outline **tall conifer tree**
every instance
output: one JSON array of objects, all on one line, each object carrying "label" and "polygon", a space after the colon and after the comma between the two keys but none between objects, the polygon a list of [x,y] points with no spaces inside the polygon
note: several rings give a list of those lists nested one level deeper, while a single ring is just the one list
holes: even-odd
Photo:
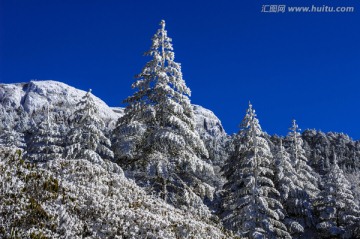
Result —
[{"label": "tall conifer tree", "polygon": [[125,169],[131,169],[139,184],[154,189],[167,201],[176,206],[199,205],[200,198],[211,198],[214,189],[211,185],[214,175],[212,166],[203,159],[208,157],[208,153],[196,130],[193,110],[189,97],[191,93],[183,79],[180,64],[174,61],[174,56],[172,41],[168,36],[165,27],[165,21],[160,21],[160,28],[152,39],[152,45],[149,51],[144,54],[153,58],[145,66],[132,85],[137,91],[125,100],[127,104],[124,116],[118,120],[115,131],[114,148],[117,161]]},{"label": "tall conifer tree", "polygon": [[82,98],[77,104],[76,109],[71,118],[71,128],[68,134],[67,141],[68,144],[66,150],[66,154],[67,158],[77,159],[82,158],[93,159],[97,156],[104,158],[113,159],[113,153],[110,148],[111,148],[111,144],[110,140],[106,137],[103,131],[105,126],[103,121],[98,114],[98,110],[91,93],[91,88]]},{"label": "tall conifer tree", "polygon": [[225,226],[234,231],[241,236],[251,238],[291,238],[285,225],[281,222],[284,217],[281,204],[277,199],[280,195],[276,189],[272,179],[274,175],[273,166],[273,157],[266,139],[265,139],[258,120],[250,102],[249,107],[245,116],[242,122],[241,129],[235,139],[235,151],[228,161],[224,168],[224,174],[228,181],[224,186],[225,196],[223,199],[223,221]]}]

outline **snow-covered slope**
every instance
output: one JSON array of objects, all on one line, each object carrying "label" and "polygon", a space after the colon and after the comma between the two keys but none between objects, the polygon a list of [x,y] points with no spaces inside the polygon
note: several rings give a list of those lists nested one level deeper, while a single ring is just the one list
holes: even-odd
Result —
[{"label": "snow-covered slope", "polygon": [[[47,162],[29,164],[15,154],[14,150],[15,146],[26,150],[34,131],[49,114],[60,131],[65,137],[72,126],[70,119],[76,105],[86,92],[56,81],[32,81],[28,83],[10,84],[0,84],[0,238],[230,238],[217,222],[221,212],[224,179],[220,171],[229,155],[234,150],[232,141],[236,138],[228,136],[224,130],[220,121],[213,112],[198,105],[193,105],[196,128],[209,153],[209,158],[215,173],[213,178],[215,191],[214,200],[205,200],[205,203],[215,215],[198,213],[197,210],[176,209],[155,196],[150,195],[125,176],[121,168],[106,159],[97,158],[69,160],[60,156]],[[303,148],[310,167],[324,177],[328,173],[336,155],[338,164],[349,181],[356,203],[360,201],[359,171],[360,167],[360,142],[353,140],[344,134],[325,133],[314,130],[305,130],[301,137],[304,141]],[[124,116],[124,107],[110,107],[99,98],[94,97],[95,104],[99,111],[99,116],[105,123],[104,134],[109,138],[113,137],[113,129],[118,118]],[[287,151],[292,143],[287,137],[265,135],[274,156],[281,140]],[[315,227],[305,231],[302,238],[309,238],[311,233],[315,233]],[[48,105],[52,108],[50,114],[45,110]]]},{"label": "snow-covered slope", "polygon": [[143,238],[229,238],[217,227],[205,219],[195,217],[191,213],[176,209],[157,198],[148,195],[132,181],[125,178],[121,168],[112,162],[106,161],[71,160],[59,159],[40,164],[32,164],[24,163],[14,150],[2,148],[0,152],[0,180],[3,184],[0,188],[0,238],[7,238]]},{"label": "snow-covered slope", "polygon": [[[0,105],[6,108],[17,108],[22,105],[24,109],[28,114],[45,106],[49,105],[54,107],[59,105],[66,106],[73,106],[85,95],[86,91],[75,88],[64,83],[50,80],[44,81],[31,81],[27,83],[5,84],[0,84]],[[198,105],[194,105],[194,111],[196,119],[196,126],[199,133],[205,137],[220,138],[225,137],[226,133],[223,129],[221,122],[215,115],[213,112]],[[118,107],[110,107],[103,101],[99,98],[95,96],[94,99],[99,111],[100,117],[106,122],[112,121],[114,123],[117,119],[123,115],[124,108]],[[96,96],[96,91],[94,93]]]},{"label": "snow-covered slope", "polygon": [[[52,238],[185,238],[226,238],[217,225],[210,222],[208,215],[200,218],[200,214],[176,209],[155,197],[148,195],[132,181],[125,177],[120,167],[111,162],[100,159],[96,161],[55,159],[45,163],[30,164],[24,163],[21,158],[13,157],[13,149],[8,150],[0,147],[0,161],[1,181],[5,183],[0,190],[0,199],[7,204],[0,203],[2,215],[0,219],[0,236],[39,237],[43,235]],[[61,112],[68,118],[86,92],[57,81],[30,81],[29,83],[9,84],[0,84],[0,109],[4,114],[3,125],[10,125],[27,141],[28,136],[32,134],[32,128],[41,122],[39,115],[44,115],[48,105],[54,111]],[[211,156],[219,155],[219,148],[212,148],[215,142],[227,138],[222,126],[220,121],[211,111],[194,104],[194,111],[196,119],[196,127],[209,150]],[[123,115],[124,108],[118,107],[110,107],[95,95],[94,100],[99,112],[99,116],[105,121],[109,135],[118,118]],[[15,214],[19,217],[15,220],[6,216]],[[16,232],[11,232],[12,228],[16,228]],[[13,201],[14,196],[17,200]]]},{"label": "snow-covered slope", "polygon": [[[16,108],[22,105],[26,112],[30,113],[43,107],[49,105],[54,107],[60,105],[74,106],[86,92],[75,88],[60,82],[48,80],[49,81],[30,81],[29,83],[9,84],[0,84],[0,102],[2,106]],[[106,122],[110,120],[115,120],[120,116],[122,116],[122,110],[112,110],[107,104],[97,97],[93,97],[98,107],[100,117]]]}]

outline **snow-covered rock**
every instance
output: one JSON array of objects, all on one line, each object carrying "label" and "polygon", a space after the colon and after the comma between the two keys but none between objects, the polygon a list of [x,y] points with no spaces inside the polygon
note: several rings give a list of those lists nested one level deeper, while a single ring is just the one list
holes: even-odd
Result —
[{"label": "snow-covered rock", "polygon": [[209,153],[209,157],[212,162],[215,166],[222,166],[228,156],[228,153],[226,149],[228,143],[230,138],[226,133],[218,117],[210,110],[198,105],[193,105],[194,112],[196,123],[196,128],[207,149]]},{"label": "snow-covered rock", "polygon": [[[0,84],[0,103],[5,107],[9,107],[18,108],[19,106],[23,106],[24,110],[29,113],[38,110],[47,105],[53,106],[62,105],[73,106],[85,95],[86,91],[80,90],[60,82],[49,80],[44,81],[31,81],[27,83],[9,84]],[[117,120],[122,114],[122,110],[114,110],[111,108],[103,101],[97,97],[93,98],[99,110],[99,115],[104,121]]]},{"label": "snow-covered rock", "polygon": [[226,137],[226,133],[223,127],[219,118],[210,110],[203,107],[199,105],[193,105],[193,106],[196,122],[196,127],[200,134],[206,134],[213,137]]}]

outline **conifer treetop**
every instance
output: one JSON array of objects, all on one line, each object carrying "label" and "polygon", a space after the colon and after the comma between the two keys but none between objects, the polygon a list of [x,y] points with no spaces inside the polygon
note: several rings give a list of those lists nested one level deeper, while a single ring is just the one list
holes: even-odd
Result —
[{"label": "conifer treetop", "polygon": [[301,130],[296,122],[296,120],[294,119],[292,119],[292,124],[290,128],[289,129],[290,131],[299,133]]},{"label": "conifer treetop", "polygon": [[254,110],[252,105],[250,101],[249,100],[249,105],[245,116],[240,125],[241,131],[240,129],[242,135],[252,137],[256,136],[260,136],[263,133],[258,119],[257,118],[256,111]]}]

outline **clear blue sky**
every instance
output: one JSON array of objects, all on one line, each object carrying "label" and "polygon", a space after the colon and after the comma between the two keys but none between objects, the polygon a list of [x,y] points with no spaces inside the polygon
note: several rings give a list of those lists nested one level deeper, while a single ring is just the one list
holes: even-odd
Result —
[{"label": "clear blue sky", "polygon": [[[182,64],[184,78],[192,91],[192,102],[210,109],[219,117],[228,133],[236,132],[245,112],[249,99],[253,103],[263,129],[269,133],[286,134],[292,118],[296,118],[302,129],[310,128],[347,133],[355,139],[360,139],[359,119],[360,115],[360,1],[356,0],[281,0],[231,0],[176,1],[96,0],[0,0],[0,83],[24,82],[34,79],[51,79],[60,81],[85,90],[92,87],[94,93],[111,106],[122,106],[121,101],[132,93],[131,84],[149,58],[141,56],[150,46],[152,36],[155,32],[161,19],[166,19],[169,36],[173,38],[176,60]],[[260,13],[263,4],[284,4],[288,6],[328,5],[333,6],[355,6],[355,13]]]}]

